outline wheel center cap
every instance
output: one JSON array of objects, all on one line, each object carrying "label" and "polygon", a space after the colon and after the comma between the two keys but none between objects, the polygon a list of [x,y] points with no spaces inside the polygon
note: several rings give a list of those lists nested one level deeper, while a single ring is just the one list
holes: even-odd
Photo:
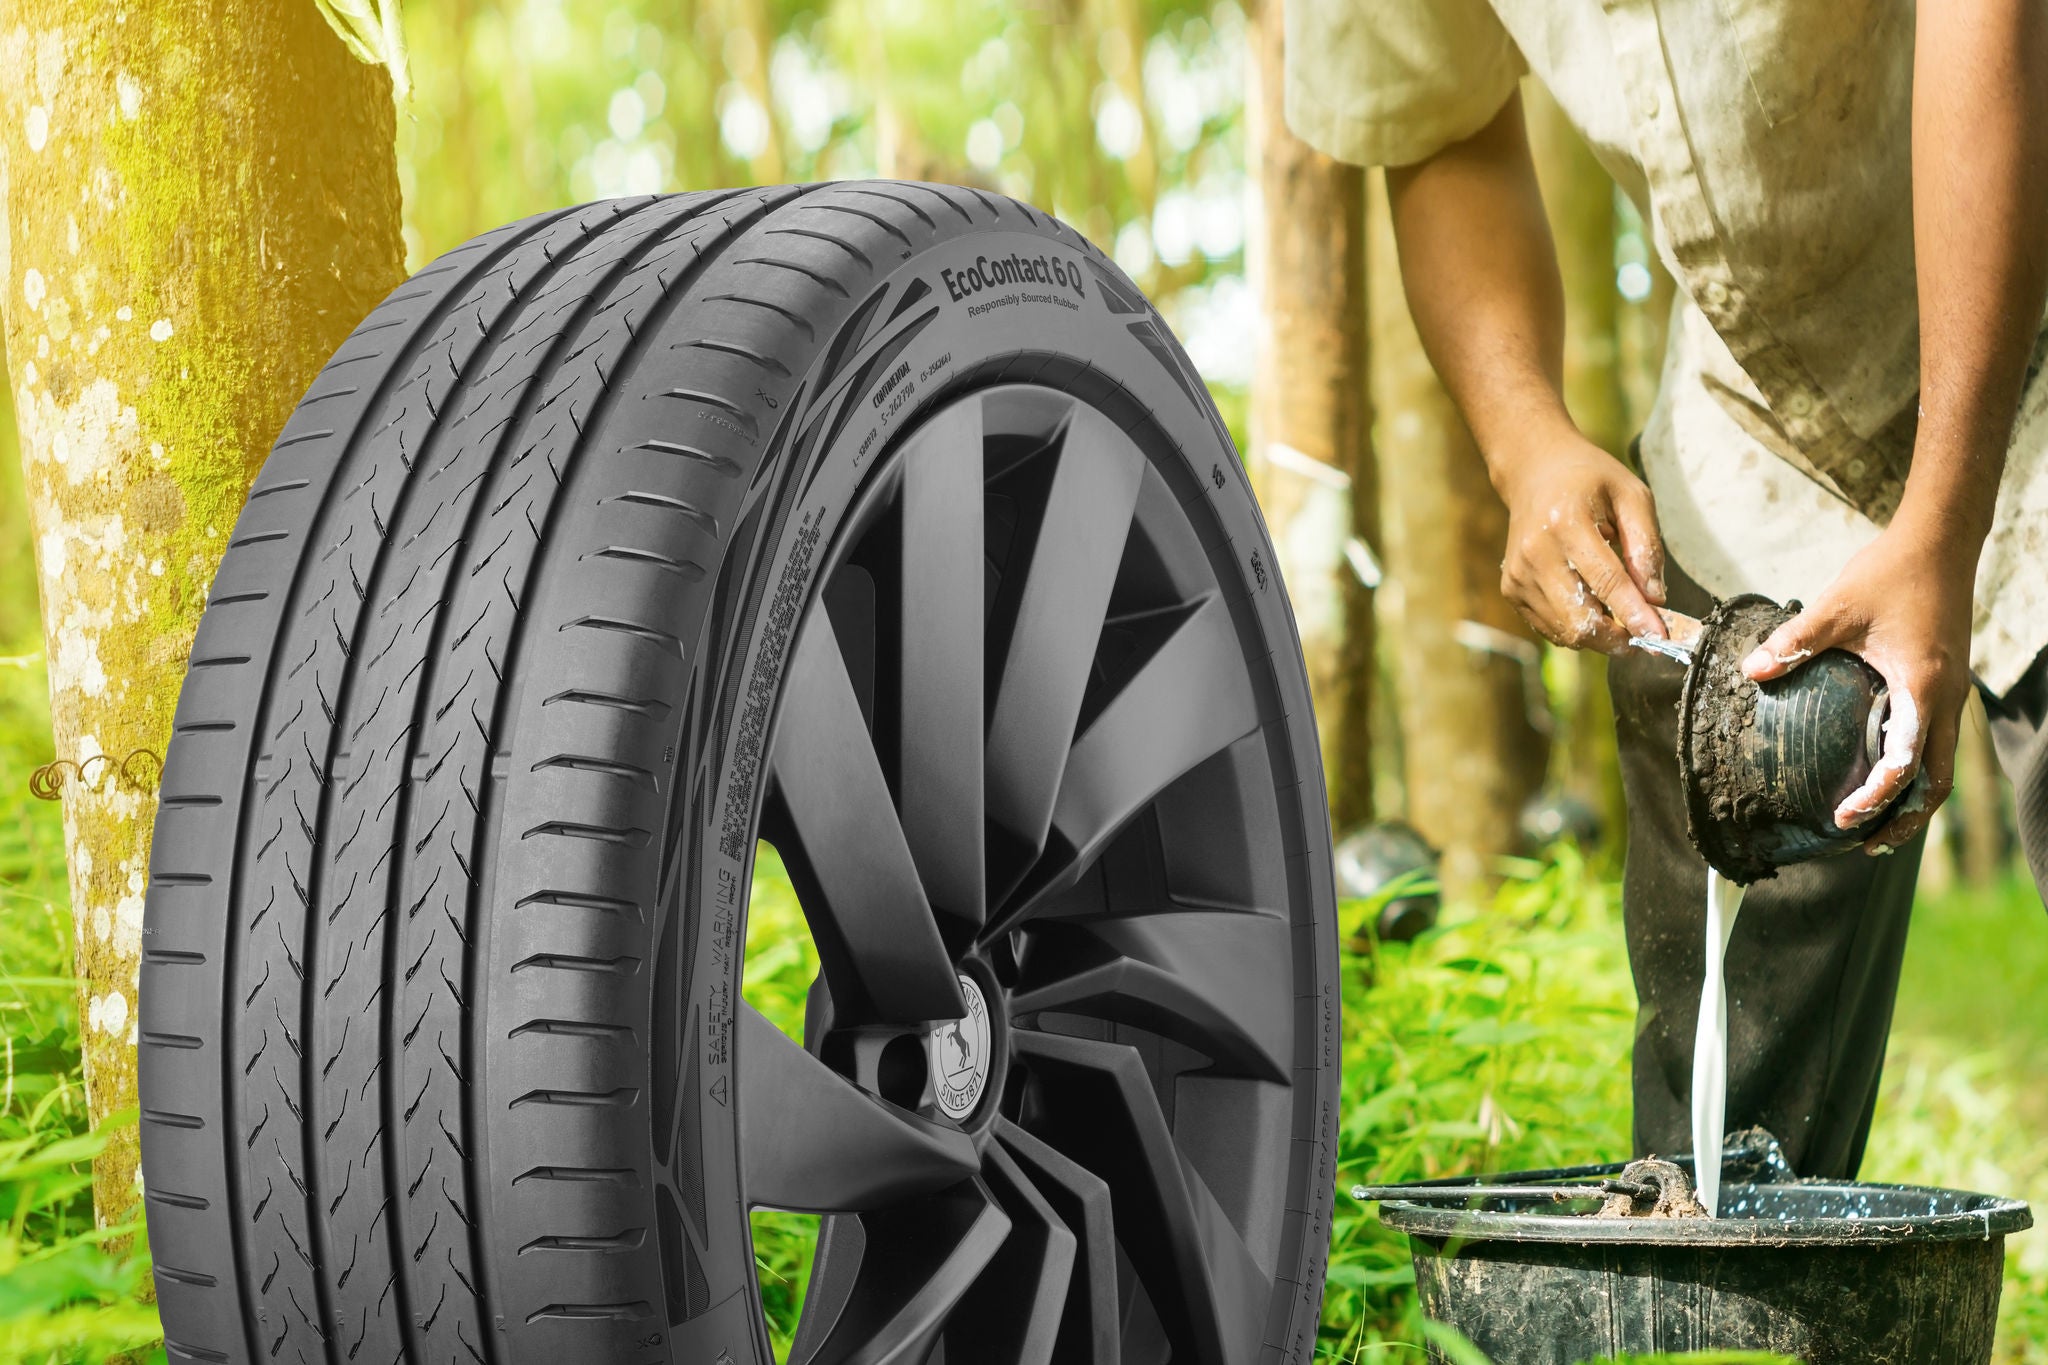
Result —
[{"label": "wheel center cap", "polygon": [[975,1110],[986,1088],[990,1067],[991,1027],[985,998],[978,984],[964,973],[958,978],[968,1011],[963,1018],[944,1022],[931,1031],[927,1040],[929,1068],[937,1105],[948,1118],[961,1120]]}]

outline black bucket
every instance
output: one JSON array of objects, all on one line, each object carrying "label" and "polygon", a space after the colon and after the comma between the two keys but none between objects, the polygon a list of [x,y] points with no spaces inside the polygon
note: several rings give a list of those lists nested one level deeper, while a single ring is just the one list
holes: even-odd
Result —
[{"label": "black bucket", "polygon": [[2029,1208],[2019,1201],[1950,1190],[1873,1184],[1799,1181],[1726,1186],[1720,1219],[1595,1218],[1596,1200],[1563,1201],[1532,1212],[1526,1202],[1477,1201],[1469,1208],[1386,1201],[1381,1220],[1409,1234],[1422,1308],[1427,1317],[1457,1329],[1499,1365],[1569,1365],[1617,1354],[1714,1350],[1763,1350],[1817,1365],[1983,1365],[1991,1359],[2007,1234],[2032,1226]]}]

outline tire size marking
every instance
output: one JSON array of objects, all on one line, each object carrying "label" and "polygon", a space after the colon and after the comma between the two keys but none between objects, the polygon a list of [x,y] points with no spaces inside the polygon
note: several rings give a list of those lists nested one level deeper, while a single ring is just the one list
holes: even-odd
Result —
[{"label": "tire size marking", "polygon": [[[876,392],[874,400],[878,409],[884,396],[891,398],[887,406],[879,411],[876,424],[863,436],[852,466],[857,470],[864,468],[870,455],[876,451],[878,442],[890,428],[901,411],[920,391],[917,382],[907,378],[909,364],[905,363],[882,389]],[[900,380],[901,384],[890,393],[890,387]]]},{"label": "tire size marking", "polygon": [[864,435],[854,458],[853,468],[862,469],[883,436],[892,426],[901,412],[920,392],[920,385],[950,361],[949,353],[926,367],[914,378],[910,377],[909,361],[899,364],[889,377],[873,394],[871,403],[878,411],[877,423]]}]

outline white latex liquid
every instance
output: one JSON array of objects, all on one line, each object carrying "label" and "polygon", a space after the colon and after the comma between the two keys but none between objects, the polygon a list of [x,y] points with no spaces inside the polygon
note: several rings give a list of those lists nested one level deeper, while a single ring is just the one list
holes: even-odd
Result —
[{"label": "white latex liquid", "polygon": [[1746,890],[1708,869],[1705,941],[1705,969],[1698,1017],[1692,1073],[1691,1123],[1698,1198],[1710,1216],[1718,1216],[1721,1171],[1719,1156],[1723,1147],[1727,1075],[1728,1006],[1724,967],[1727,946]]}]

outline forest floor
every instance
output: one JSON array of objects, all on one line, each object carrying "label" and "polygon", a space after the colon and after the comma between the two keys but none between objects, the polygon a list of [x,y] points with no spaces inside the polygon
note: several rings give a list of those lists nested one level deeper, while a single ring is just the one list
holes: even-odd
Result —
[{"label": "forest floor", "polygon": [[[1339,1185],[1611,1159],[1628,1148],[1628,1059],[1634,1016],[1615,886],[1568,849],[1516,866],[1493,905],[1455,909],[1421,941],[1345,954],[1345,1073]],[[101,1361],[123,1350],[161,1360],[140,1240],[127,1252],[104,1251],[92,1229],[86,1164],[98,1144],[84,1120],[58,806],[29,798],[26,774],[48,754],[41,669],[0,664],[0,1226],[0,1365]],[[2048,920],[2031,885],[2018,881],[1923,899],[1916,911],[1882,1099],[1863,1177],[2015,1194],[2048,1209],[2048,1095],[2037,1070],[2048,1039]],[[1414,1360],[1420,1337],[1406,1247],[1365,1209],[1339,1197],[1322,1331],[1323,1358],[1347,1362]],[[815,962],[793,895],[765,849],[750,914],[746,994],[759,1009],[795,1032]],[[1998,1350],[1999,1365],[2048,1365],[2048,1229],[2010,1241]],[[764,1298],[783,1342],[800,1305],[814,1220],[764,1213],[755,1220]],[[1345,906],[1346,932],[1369,914],[1363,903]]]}]

